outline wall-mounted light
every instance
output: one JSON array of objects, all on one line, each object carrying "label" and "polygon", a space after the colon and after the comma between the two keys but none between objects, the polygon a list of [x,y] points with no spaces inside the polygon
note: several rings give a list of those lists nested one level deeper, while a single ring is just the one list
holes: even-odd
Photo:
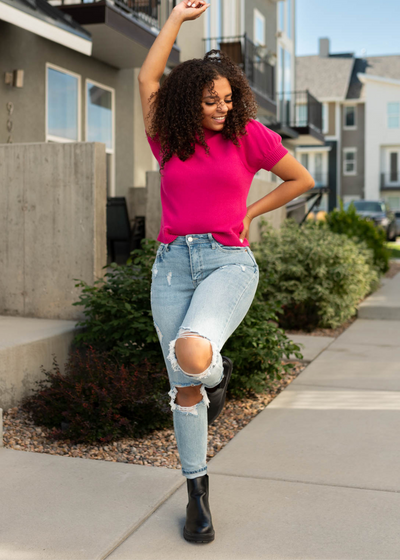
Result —
[{"label": "wall-mounted light", "polygon": [[21,88],[23,87],[24,75],[24,70],[15,70],[12,72],[5,72],[5,84],[8,85],[15,87]]}]

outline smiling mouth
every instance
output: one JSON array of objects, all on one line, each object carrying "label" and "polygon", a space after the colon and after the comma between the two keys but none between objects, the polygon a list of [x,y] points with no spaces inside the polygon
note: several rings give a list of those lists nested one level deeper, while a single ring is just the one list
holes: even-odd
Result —
[{"label": "smiling mouth", "polygon": [[217,117],[212,117],[212,119],[217,121],[218,122],[224,122],[226,118],[226,116],[222,117],[215,118]]}]

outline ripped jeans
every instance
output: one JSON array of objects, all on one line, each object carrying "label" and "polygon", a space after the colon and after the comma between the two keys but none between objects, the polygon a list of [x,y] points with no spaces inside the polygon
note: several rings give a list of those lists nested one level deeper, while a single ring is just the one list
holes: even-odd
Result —
[{"label": "ripped jeans", "polygon": [[[221,350],[226,341],[241,323],[248,311],[254,298],[259,280],[259,268],[250,247],[226,246],[216,241],[210,233],[179,236],[169,244],[160,243],[152,269],[151,304],[154,325],[158,335],[170,381],[170,403],[173,414],[174,429],[181,463],[183,476],[193,478],[207,474],[206,460],[208,427],[207,410],[209,402],[205,387],[212,388],[219,384],[224,375]],[[196,335],[208,339],[211,345],[212,357],[209,367],[199,374],[185,372],[179,365],[175,351],[176,338]],[[176,403],[177,388],[200,385],[202,400],[193,406],[183,407]]]}]

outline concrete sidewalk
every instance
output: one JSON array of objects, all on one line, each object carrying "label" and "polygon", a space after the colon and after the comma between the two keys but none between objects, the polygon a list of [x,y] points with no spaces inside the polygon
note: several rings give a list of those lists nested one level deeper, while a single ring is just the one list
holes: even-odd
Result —
[{"label": "concrete sidewalk", "polygon": [[181,560],[203,558],[210,560],[400,560],[400,444],[400,321],[357,319],[343,334],[316,351],[317,356],[303,372],[209,462],[210,500],[216,534],[215,541],[207,545],[188,544],[182,536],[187,498],[185,480],[177,470],[37,454],[0,448],[1,479],[0,542],[0,560]]}]

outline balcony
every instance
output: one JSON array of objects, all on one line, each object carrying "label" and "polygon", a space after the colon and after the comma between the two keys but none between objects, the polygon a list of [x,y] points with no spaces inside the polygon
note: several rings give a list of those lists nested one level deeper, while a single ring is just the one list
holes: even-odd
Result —
[{"label": "balcony", "polygon": [[[143,64],[148,52],[159,32],[161,27],[160,0],[48,0],[49,3],[70,16],[78,23],[91,33],[93,44],[92,57],[118,68],[132,68],[139,67]],[[176,65],[180,63],[180,50],[175,42],[167,64]]]},{"label": "balcony", "polygon": [[400,170],[394,170],[389,173],[380,173],[380,190],[400,190]]},{"label": "balcony", "polygon": [[245,33],[244,35],[209,38],[203,39],[205,46],[205,53],[214,48],[220,50],[229,56],[231,60],[240,66],[247,78],[256,98],[258,105],[269,114],[276,115],[275,86],[275,68],[268,60],[268,56],[264,53],[265,47],[257,45],[250,40]]},{"label": "balcony", "polygon": [[325,141],[322,131],[322,104],[313,96],[307,91],[298,92],[285,92],[278,94],[278,101],[279,113],[278,122],[267,126],[277,132],[285,139],[289,141],[294,145],[324,145]]}]

